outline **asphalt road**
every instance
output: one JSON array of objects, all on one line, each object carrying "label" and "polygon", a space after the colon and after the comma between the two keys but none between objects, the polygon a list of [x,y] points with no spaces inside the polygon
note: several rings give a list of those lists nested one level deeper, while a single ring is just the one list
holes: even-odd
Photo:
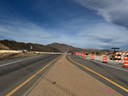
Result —
[{"label": "asphalt road", "polygon": [[[86,60],[80,57],[72,55],[68,56],[74,61],[77,62],[83,66],[85,66],[90,69],[95,71],[96,72],[102,75],[115,83],[115,85],[110,82],[101,77],[94,73],[82,67],[75,63],[74,63],[77,67],[86,72],[92,76],[105,84],[116,91],[124,96],[128,96],[128,92],[127,92],[124,90],[122,89],[125,88],[127,91],[128,89],[128,71],[122,70],[121,70],[117,68],[106,66],[102,64],[99,62],[92,61],[90,60]],[[115,86],[117,85],[120,85],[122,87],[123,87],[124,88],[120,88],[119,86]],[[91,87],[91,84],[90,85]]]},{"label": "asphalt road", "polygon": [[[6,61],[5,61],[1,64],[0,65],[0,96],[5,96],[7,94],[19,85],[30,77],[43,67],[47,65],[50,62],[59,56],[60,55],[41,55],[43,56],[38,56],[27,58],[23,58],[12,60],[10,61],[12,62]],[[41,75],[39,73],[39,75],[25,86],[23,87],[25,88],[21,88],[21,92],[20,90],[13,95],[14,96],[22,96],[23,92],[24,94],[26,90],[27,92],[27,88],[28,89],[39,79]],[[51,66],[50,66],[45,70],[41,73],[44,73],[53,65],[51,63]]]}]

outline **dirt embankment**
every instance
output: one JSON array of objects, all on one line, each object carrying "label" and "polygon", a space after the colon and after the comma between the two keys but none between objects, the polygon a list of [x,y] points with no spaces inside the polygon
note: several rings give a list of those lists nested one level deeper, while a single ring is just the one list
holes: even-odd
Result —
[{"label": "dirt embankment", "polygon": [[0,44],[0,50],[9,50],[9,48],[3,44],[1,42]]}]

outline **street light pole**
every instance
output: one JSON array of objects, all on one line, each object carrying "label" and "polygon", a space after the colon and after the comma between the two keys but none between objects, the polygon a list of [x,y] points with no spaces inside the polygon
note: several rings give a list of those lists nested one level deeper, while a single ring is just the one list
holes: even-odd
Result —
[{"label": "street light pole", "polygon": [[114,48],[110,48],[114,50],[114,52],[117,52],[115,51],[121,48],[116,48],[112,47]]}]

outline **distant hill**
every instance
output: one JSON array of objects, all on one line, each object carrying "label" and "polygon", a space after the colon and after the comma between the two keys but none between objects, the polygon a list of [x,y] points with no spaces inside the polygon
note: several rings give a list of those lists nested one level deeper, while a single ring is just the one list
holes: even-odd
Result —
[{"label": "distant hill", "polygon": [[52,47],[39,44],[28,43],[20,42],[13,41],[7,40],[0,40],[0,49],[5,50],[9,49],[12,50],[22,50],[35,51],[39,51],[52,52],[59,52],[61,51],[57,49]]},{"label": "distant hill", "polygon": [[48,45],[47,46],[58,49],[59,50],[63,52],[67,52],[73,50],[74,50],[76,49],[72,46],[65,44],[57,43],[53,43]]},{"label": "distant hill", "polygon": [[63,52],[72,52],[70,53],[75,52],[82,52],[91,53],[89,52],[94,53],[103,53],[107,51],[105,50],[91,49],[85,49],[74,47],[70,45],[58,43],[53,43],[48,45],[48,46],[55,48],[62,51]]}]

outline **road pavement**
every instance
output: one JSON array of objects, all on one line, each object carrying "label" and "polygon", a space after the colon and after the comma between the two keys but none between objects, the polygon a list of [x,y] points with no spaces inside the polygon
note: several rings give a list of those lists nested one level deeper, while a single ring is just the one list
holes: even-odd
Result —
[{"label": "road pavement", "polygon": [[[68,62],[65,58],[65,54],[58,62],[54,63],[60,55],[42,55],[38,56],[26,58],[15,59],[10,61],[4,61],[4,62],[0,64],[0,96],[22,96],[22,95],[30,90],[30,89],[35,91],[31,91],[33,96],[37,96],[38,92],[40,92],[40,94],[46,94],[48,95],[39,95],[42,96],[49,96],[48,94],[51,94],[51,96],[85,96],[85,94],[88,96],[96,96],[93,94],[97,94],[105,96],[108,95],[113,96],[115,96],[111,94],[116,94],[115,90],[116,91],[124,96],[128,96],[128,74],[127,70],[121,70],[117,68],[108,66],[105,65],[100,62],[88,60],[83,59],[83,58],[77,56],[69,55]],[[45,80],[45,78],[48,78],[54,82],[49,81]],[[40,80],[44,76],[45,76],[39,83],[35,83]],[[37,87],[32,87],[32,86],[36,86]],[[31,96],[31,93],[28,95]],[[48,84],[52,84],[52,86],[50,85]],[[93,76],[94,78],[91,77]],[[54,84],[55,81],[55,86]],[[57,86],[56,84],[57,81]],[[35,85],[37,84],[38,86]],[[102,91],[104,92],[99,92]]]},{"label": "road pavement", "polygon": [[[26,80],[31,76],[34,74],[43,67],[47,65],[50,62],[59,56],[60,55],[40,55],[42,56],[37,56],[26,58],[15,59],[10,61],[11,62],[7,61],[4,61],[4,62],[0,64],[0,96],[4,96],[9,93],[9,92],[13,90],[19,85]],[[36,79],[32,79],[32,81],[27,84],[26,85],[26,86],[19,91],[12,95],[15,96],[22,96],[22,92],[23,93],[28,90],[30,86],[31,87],[34,83],[35,82],[39,79],[40,75],[37,75]],[[45,73],[46,70],[48,70],[51,66],[49,67],[45,70],[41,72],[43,73],[41,74]],[[11,95],[6,95],[9,96]]]}]

